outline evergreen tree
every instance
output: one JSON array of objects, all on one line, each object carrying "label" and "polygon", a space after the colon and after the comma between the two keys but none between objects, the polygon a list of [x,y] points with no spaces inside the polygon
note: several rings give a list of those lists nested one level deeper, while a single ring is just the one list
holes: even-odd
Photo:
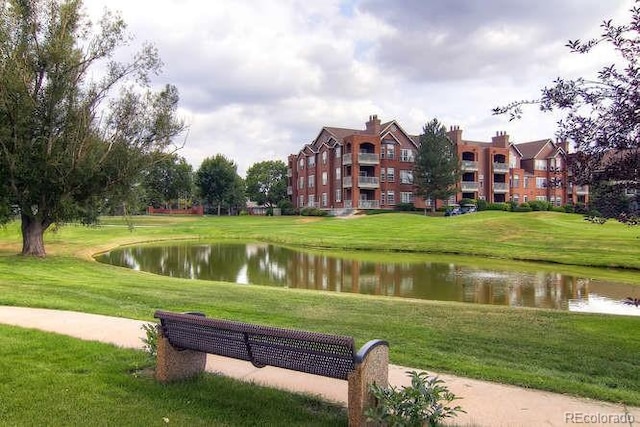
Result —
[{"label": "evergreen tree", "polygon": [[415,161],[413,175],[414,179],[415,193],[427,200],[432,200],[432,211],[435,211],[437,200],[446,200],[457,192],[457,185],[460,174],[459,161],[455,144],[451,141],[447,134],[446,128],[435,118],[424,126],[420,139],[417,155]]}]

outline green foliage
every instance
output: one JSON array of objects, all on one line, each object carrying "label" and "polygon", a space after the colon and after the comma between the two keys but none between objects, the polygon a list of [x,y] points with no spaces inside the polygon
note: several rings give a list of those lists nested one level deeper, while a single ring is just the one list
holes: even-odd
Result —
[{"label": "green foliage", "polygon": [[407,373],[411,378],[411,385],[400,388],[392,387],[381,387],[376,384],[370,385],[370,390],[377,401],[377,405],[364,413],[370,421],[393,427],[427,426],[438,426],[444,419],[457,416],[460,412],[466,412],[459,406],[450,406],[451,402],[458,398],[444,385],[444,381],[425,372],[408,371]]},{"label": "green foliage", "polygon": [[415,211],[416,209],[413,203],[399,203],[395,205],[395,210],[400,211],[408,212]]},{"label": "green foliage", "polygon": [[510,205],[506,203],[490,203],[486,205],[486,210],[503,211],[509,211],[510,209]]},{"label": "green foliage", "polygon": [[169,154],[158,153],[154,162],[143,171],[142,186],[145,193],[145,200],[147,206],[159,207],[170,206],[181,199],[186,200],[191,200],[193,193],[193,173],[191,165],[187,163],[185,159],[173,153]]},{"label": "green foliage", "polygon": [[295,215],[298,213],[295,207],[291,201],[287,199],[288,200],[282,200],[278,202],[277,207],[281,209],[281,214],[284,215]]},{"label": "green foliage", "polygon": [[550,208],[550,203],[546,201],[537,200],[533,200],[528,202],[529,205],[533,211],[548,211]]},{"label": "green foliage", "polygon": [[458,156],[456,147],[447,135],[446,129],[436,118],[424,126],[414,165],[414,183],[416,190],[416,195],[425,199],[440,200],[445,200],[456,193],[456,187],[460,173]]},{"label": "green foliage", "polygon": [[323,210],[316,208],[307,207],[300,210],[300,215],[305,216],[328,216],[328,212],[325,210]]},{"label": "green foliage", "polygon": [[281,201],[287,199],[287,167],[283,161],[264,161],[253,164],[247,171],[246,180],[246,194],[249,199],[262,206],[272,207],[277,205]]},{"label": "green foliage", "polygon": [[477,199],[477,209],[478,211],[482,211],[487,210],[488,205],[487,201],[483,199],[479,199],[478,201]]},{"label": "green foliage", "polygon": [[523,202],[512,211],[515,212],[530,212],[533,210],[529,204],[528,202]]},{"label": "green foliage", "polygon": [[195,182],[201,196],[207,204],[213,205],[217,210],[217,215],[221,215],[221,210],[223,206],[228,208],[241,205],[244,200],[243,196],[244,191],[242,179],[238,176],[236,164],[221,154],[218,154],[214,157],[204,159],[196,174]]},{"label": "green foliage", "polygon": [[467,205],[476,205],[476,201],[473,199],[468,198],[464,198],[460,200],[459,204],[460,206]]},{"label": "green foliage", "polygon": [[145,332],[145,336],[142,340],[144,347],[145,352],[146,352],[151,360],[155,362],[157,355],[158,334],[158,329],[160,325],[156,323],[147,323],[142,325],[141,329]]},{"label": "green foliage", "polygon": [[[81,12],[81,1],[9,0],[1,3],[0,24],[0,169],[0,192],[11,205],[19,209],[23,226],[23,254],[45,256],[43,234],[52,224],[76,220],[86,223],[94,223],[107,204],[112,205],[127,199],[132,189],[140,182],[142,170],[152,163],[156,153],[178,149],[171,140],[183,131],[184,125],[176,116],[179,96],[176,88],[169,85],[159,92],[151,91],[149,76],[159,71],[161,62],[153,46],[146,46],[128,63],[119,63],[113,59],[119,48],[129,44],[124,22],[115,15],[107,13],[95,28]],[[6,208],[0,211],[6,217]]]}]

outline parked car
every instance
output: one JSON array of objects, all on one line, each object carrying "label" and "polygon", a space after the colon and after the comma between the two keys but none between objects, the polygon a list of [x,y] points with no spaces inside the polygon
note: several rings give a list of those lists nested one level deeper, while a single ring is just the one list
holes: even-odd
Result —
[{"label": "parked car", "polygon": [[460,209],[460,210],[462,214],[476,212],[477,209],[475,205],[467,204],[469,205],[463,205]]},{"label": "parked car", "polygon": [[452,216],[459,215],[463,213],[460,208],[461,207],[455,206],[451,206],[445,210],[444,216]]}]

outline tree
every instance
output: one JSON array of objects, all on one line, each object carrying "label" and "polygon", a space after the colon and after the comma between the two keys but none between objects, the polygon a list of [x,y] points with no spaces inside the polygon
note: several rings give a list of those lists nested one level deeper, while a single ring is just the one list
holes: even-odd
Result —
[{"label": "tree", "polygon": [[178,94],[175,87],[169,86],[158,92],[151,92],[148,76],[159,71],[161,63],[153,46],[146,46],[128,63],[119,63],[112,59],[117,48],[127,44],[126,26],[119,17],[106,11],[97,29],[81,12],[81,0],[0,0],[0,169],[4,175],[0,185],[0,194],[6,195],[7,203],[19,210],[23,242],[22,255],[45,256],[43,233],[53,224],[80,219],[87,223],[95,222],[104,203],[124,198],[139,178],[140,171],[153,160],[151,154],[171,148],[172,139],[183,131],[184,125],[176,116]]},{"label": "tree", "polygon": [[148,204],[155,207],[170,204],[181,199],[190,199],[192,194],[193,178],[193,173],[191,165],[187,163],[184,158],[174,154],[161,154],[157,160],[148,168],[143,173],[143,179],[142,184],[146,193],[146,200]]},{"label": "tree", "polygon": [[282,200],[287,198],[287,167],[283,161],[262,161],[254,164],[248,169],[246,179],[246,192],[249,199],[261,205],[271,208],[275,206]]},{"label": "tree", "polygon": [[597,45],[610,46],[619,57],[615,63],[602,68],[595,79],[581,78],[573,79],[557,78],[550,87],[543,88],[539,99],[527,101],[517,101],[493,110],[494,114],[509,114],[511,120],[522,118],[524,105],[537,104],[542,111],[559,111],[565,113],[558,123],[558,137],[574,142],[576,153],[572,169],[574,181],[585,184],[607,181],[612,184],[638,188],[640,184],[640,64],[640,0],[635,0],[636,5],[630,9],[631,17],[629,24],[616,25],[610,20],[603,21],[601,37],[586,41],[570,40],[566,45],[572,53],[585,54],[592,52]]},{"label": "tree", "polygon": [[435,200],[446,200],[457,192],[456,186],[459,178],[459,161],[456,146],[449,138],[445,127],[435,118],[425,125],[419,139],[420,143],[414,165],[414,184],[416,194],[426,200],[430,199],[434,201],[431,211],[435,211]]},{"label": "tree", "polygon": [[229,160],[223,155],[219,154],[212,158],[206,158],[202,163],[196,174],[196,183],[201,195],[207,203],[217,206],[217,215],[220,216],[223,204],[230,205],[236,201],[237,195],[237,188],[239,176],[237,174],[237,167],[233,161]]}]

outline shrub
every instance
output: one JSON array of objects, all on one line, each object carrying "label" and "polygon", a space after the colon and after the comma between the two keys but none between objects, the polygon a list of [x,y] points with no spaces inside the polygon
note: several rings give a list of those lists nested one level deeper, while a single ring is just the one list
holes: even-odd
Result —
[{"label": "shrub", "polygon": [[458,412],[466,412],[459,406],[448,406],[452,401],[458,398],[443,385],[444,381],[436,377],[429,376],[426,372],[407,371],[407,373],[411,378],[411,386],[406,386],[399,389],[395,387],[381,387],[376,384],[370,385],[370,390],[378,402],[376,407],[368,409],[365,413],[367,420],[389,426],[438,426],[443,419],[457,416]]},{"label": "shrub", "polygon": [[476,201],[473,199],[468,198],[464,198],[460,200],[459,204],[460,206],[467,205],[476,205]]},{"label": "shrub", "polygon": [[575,213],[575,206],[572,204],[567,204],[563,206],[565,213]]},{"label": "shrub", "polygon": [[278,203],[277,207],[281,209],[281,214],[284,215],[296,215],[297,212],[292,202],[288,200],[283,200],[279,202]]},{"label": "shrub", "polygon": [[517,212],[531,212],[532,210],[531,206],[527,202],[523,202],[512,211]]},{"label": "shrub", "polygon": [[482,199],[478,199],[480,200],[477,200],[477,210],[480,211],[487,210],[487,204],[486,200]]},{"label": "shrub", "polygon": [[414,205],[411,203],[399,203],[395,205],[395,210],[402,211],[414,211],[415,209]]},{"label": "shrub", "polygon": [[307,207],[300,210],[300,215],[305,216],[327,216],[329,212],[316,208]]},{"label": "shrub", "polygon": [[549,210],[556,212],[560,212],[564,213],[566,212],[565,207],[561,206],[554,206]]},{"label": "shrub", "polygon": [[144,345],[144,351],[148,354],[149,358],[155,361],[157,354],[158,331],[159,325],[156,323],[147,323],[143,324],[141,328],[145,331],[145,338],[141,339]]},{"label": "shrub", "polygon": [[487,210],[507,211],[510,210],[509,207],[509,205],[505,203],[489,203],[487,206]]},{"label": "shrub", "polygon": [[549,202],[538,200],[533,200],[529,202],[529,204],[533,211],[545,211],[549,210],[550,206]]}]

